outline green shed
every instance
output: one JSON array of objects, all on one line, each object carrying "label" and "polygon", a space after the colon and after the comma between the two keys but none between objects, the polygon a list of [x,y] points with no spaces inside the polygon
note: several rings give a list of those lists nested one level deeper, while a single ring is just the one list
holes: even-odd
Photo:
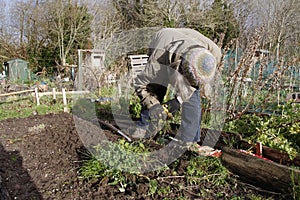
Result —
[{"label": "green shed", "polygon": [[20,59],[14,59],[4,62],[4,66],[7,77],[9,81],[14,82],[20,81],[22,82],[26,82],[30,80],[30,72],[28,68],[28,62],[24,60]]}]

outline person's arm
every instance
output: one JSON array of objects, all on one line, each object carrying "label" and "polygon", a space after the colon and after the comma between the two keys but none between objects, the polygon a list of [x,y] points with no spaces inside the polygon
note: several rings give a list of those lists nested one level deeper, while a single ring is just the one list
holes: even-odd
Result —
[{"label": "person's arm", "polygon": [[161,104],[158,97],[154,92],[152,87],[152,92],[148,86],[149,86],[149,84],[155,83],[155,80],[161,75],[160,73],[161,69],[161,65],[156,62],[152,63],[153,62],[148,62],[145,69],[142,73],[138,75],[136,79],[135,90],[136,95],[140,98],[140,102],[143,108],[149,111],[150,124],[149,125],[151,132],[155,133],[162,128],[162,122],[165,121],[165,120],[167,116]]},{"label": "person's arm", "polygon": [[149,109],[153,106],[160,103],[157,97],[147,89],[147,85],[154,82],[152,81],[158,76],[157,74],[160,69],[160,64],[151,62],[148,62],[145,67],[145,70],[140,74],[138,74],[135,80],[135,84],[134,86],[136,95],[140,98],[142,106],[145,108]]}]

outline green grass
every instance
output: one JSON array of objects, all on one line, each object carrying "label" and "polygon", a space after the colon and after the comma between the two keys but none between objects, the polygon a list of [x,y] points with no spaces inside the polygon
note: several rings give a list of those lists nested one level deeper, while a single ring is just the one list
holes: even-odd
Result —
[{"label": "green grass", "polygon": [[[14,96],[1,101],[0,104],[0,120],[2,120],[12,118],[25,118],[33,115],[36,114],[42,115],[52,113],[57,113],[62,112],[64,111],[64,107],[62,103],[62,98],[58,98],[55,104],[50,97],[44,96],[40,99],[40,105],[36,105],[32,96],[22,97]],[[70,103],[68,106],[70,110]]]}]

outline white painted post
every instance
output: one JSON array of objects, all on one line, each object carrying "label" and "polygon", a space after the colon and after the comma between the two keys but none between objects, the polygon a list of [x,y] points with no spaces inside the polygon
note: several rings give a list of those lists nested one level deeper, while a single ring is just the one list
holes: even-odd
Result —
[{"label": "white painted post", "polygon": [[263,152],[262,143],[261,142],[257,142],[256,145],[256,154],[260,156],[264,155],[263,154],[262,150]]},{"label": "white painted post", "polygon": [[64,112],[69,112],[67,106],[67,101],[65,88],[63,88],[62,91],[63,98]]},{"label": "white painted post", "polygon": [[122,93],[121,84],[119,83],[117,84],[118,88],[118,96],[121,97]]},{"label": "white painted post", "polygon": [[53,102],[56,102],[56,88],[53,88],[53,92],[52,90],[53,94]]},{"label": "white painted post", "polygon": [[38,92],[38,88],[35,88],[35,94],[37,105],[40,105],[39,96]]},{"label": "white painted post", "polygon": [[63,88],[62,91],[63,99],[63,103],[65,107],[67,105],[66,94],[65,88]]}]

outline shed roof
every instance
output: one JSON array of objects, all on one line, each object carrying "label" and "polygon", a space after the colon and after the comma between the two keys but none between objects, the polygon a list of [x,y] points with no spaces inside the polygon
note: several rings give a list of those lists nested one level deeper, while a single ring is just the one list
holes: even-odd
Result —
[{"label": "shed roof", "polygon": [[18,58],[14,58],[16,59],[12,59],[8,61],[5,62],[10,63],[12,63],[18,61],[16,62],[21,62],[30,63],[25,60]]}]

